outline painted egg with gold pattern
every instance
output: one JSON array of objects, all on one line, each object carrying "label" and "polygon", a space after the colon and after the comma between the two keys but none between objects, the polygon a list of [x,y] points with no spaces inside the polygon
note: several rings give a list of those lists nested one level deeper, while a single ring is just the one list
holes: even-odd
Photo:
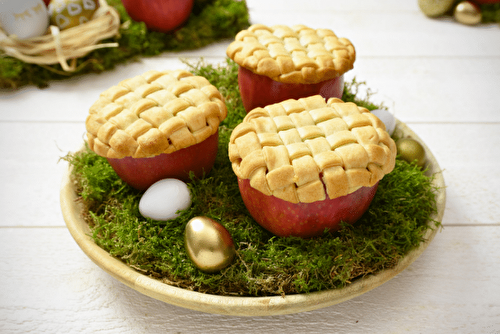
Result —
[{"label": "painted egg with gold pattern", "polygon": [[99,0],[52,0],[49,5],[49,11],[51,24],[56,26],[62,30],[74,27],[87,22],[91,20],[95,12],[99,6]]}]

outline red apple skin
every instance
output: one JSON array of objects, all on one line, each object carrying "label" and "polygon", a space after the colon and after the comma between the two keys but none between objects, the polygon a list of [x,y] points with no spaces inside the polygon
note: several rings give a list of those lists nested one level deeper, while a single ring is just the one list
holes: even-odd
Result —
[{"label": "red apple skin", "polygon": [[320,94],[326,99],[332,97],[342,98],[344,86],[343,75],[339,77],[314,84],[298,84],[277,82],[266,76],[256,74],[240,65],[238,72],[238,82],[242,100],[245,110],[248,112],[257,107],[264,107],[268,105],[281,102],[288,99],[297,99]]},{"label": "red apple skin", "polygon": [[193,8],[194,0],[122,0],[125,9],[131,18],[135,21],[144,22],[149,30],[166,33],[174,30],[183,24],[189,17]]},{"label": "red apple skin", "polygon": [[167,178],[175,178],[186,182],[190,182],[189,173],[192,170],[196,178],[200,178],[209,173],[215,161],[218,148],[218,132],[197,144],[168,154],[166,153],[149,158],[137,158],[127,157],[120,159],[113,159],[107,158],[110,164],[121,179],[137,190],[144,191],[157,181]]},{"label": "red apple skin", "polygon": [[46,6],[48,6],[51,0],[43,0]]},{"label": "red apple skin", "polygon": [[363,187],[352,193],[344,196],[333,199],[328,198],[324,200],[311,203],[292,203],[273,196],[266,195],[250,186],[249,179],[238,179],[238,183],[241,195],[245,205],[253,218],[264,228],[275,235],[282,237],[292,236],[306,238],[321,236],[327,228],[332,232],[337,231],[340,227],[340,222],[343,221],[350,224],[354,224],[364,213],[368,208],[376,192],[378,185],[378,181],[373,187]]}]

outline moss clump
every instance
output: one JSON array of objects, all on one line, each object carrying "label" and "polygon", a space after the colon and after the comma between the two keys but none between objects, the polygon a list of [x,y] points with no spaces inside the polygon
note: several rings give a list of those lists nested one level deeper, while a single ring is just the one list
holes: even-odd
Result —
[{"label": "moss clump", "polygon": [[484,4],[480,5],[480,7],[482,14],[482,23],[496,23],[500,24],[500,3],[494,3],[492,4]]},{"label": "moss clump", "polygon": [[40,87],[47,87],[50,81],[63,79],[92,72],[97,73],[112,69],[118,64],[135,59],[140,56],[154,56],[167,51],[176,51],[199,48],[219,40],[232,37],[239,31],[249,26],[249,16],[245,1],[227,0],[196,0],[190,18],[184,26],[170,34],[161,33],[148,30],[144,23],[131,20],[120,0],[107,0],[108,4],[116,8],[120,15],[121,23],[128,22],[119,29],[119,36],[101,42],[117,42],[120,46],[116,48],[106,48],[93,51],[86,56],[78,59],[77,68],[74,72],[64,72],[59,64],[48,66],[29,64],[15,58],[3,56],[0,49],[0,89],[14,89],[27,85],[34,85]]},{"label": "moss clump", "polygon": [[[105,159],[87,150],[65,157],[74,168],[72,174],[78,185],[81,200],[85,206],[84,216],[91,227],[92,237],[98,245],[136,270],[167,283],[194,291],[222,295],[253,296],[266,296],[304,293],[345,287],[358,278],[395,266],[399,260],[423,241],[423,236],[430,227],[427,222],[435,210],[435,191],[431,180],[417,166],[397,159],[395,170],[380,181],[377,193],[368,211],[354,226],[344,224],[339,232],[308,240],[294,237],[279,238],[262,229],[248,214],[239,194],[238,185],[227,155],[227,149],[231,130],[245,115],[239,99],[236,76],[238,66],[229,59],[226,65],[218,67],[201,63],[190,66],[193,73],[206,76],[226,96],[230,116],[221,125],[218,157],[212,171],[205,179],[195,181],[189,185],[193,198],[193,205],[173,221],[160,222],[142,217],[137,209],[141,193],[129,187],[117,176]],[[228,229],[236,244],[237,256],[233,264],[219,273],[206,275],[192,264],[184,250],[183,233],[188,220],[196,216],[208,216],[220,222]],[[349,100],[357,101],[355,96],[349,96]]]}]

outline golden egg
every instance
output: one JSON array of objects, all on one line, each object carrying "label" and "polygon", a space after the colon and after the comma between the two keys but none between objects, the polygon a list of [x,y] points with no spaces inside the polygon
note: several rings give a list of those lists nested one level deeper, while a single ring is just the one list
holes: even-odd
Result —
[{"label": "golden egg", "polygon": [[231,264],[235,255],[235,248],[234,243],[230,234],[221,224],[210,218],[206,217],[195,217],[190,220],[186,226],[184,238],[186,251],[189,257],[196,267],[205,272],[209,273],[213,273],[217,272]]},{"label": "golden egg", "polygon": [[426,161],[425,150],[421,144],[417,141],[411,138],[403,138],[398,140],[397,140],[396,144],[397,148],[397,153],[406,161],[410,163],[416,161],[417,166],[424,167]]},{"label": "golden egg", "polygon": [[468,1],[463,1],[458,4],[455,8],[454,12],[454,16],[455,20],[462,24],[471,25],[475,25],[480,23],[482,19],[482,14],[480,8]]},{"label": "golden egg", "polygon": [[49,11],[51,24],[58,26],[62,30],[74,27],[87,22],[91,20],[93,15],[99,6],[99,0],[52,0],[49,5]]},{"label": "golden egg", "polygon": [[433,17],[441,16],[450,10],[455,2],[455,0],[418,0],[418,4],[421,10],[426,16]]}]

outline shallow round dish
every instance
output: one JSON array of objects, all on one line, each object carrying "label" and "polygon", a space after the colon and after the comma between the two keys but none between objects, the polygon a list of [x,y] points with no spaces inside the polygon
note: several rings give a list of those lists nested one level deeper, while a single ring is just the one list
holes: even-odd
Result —
[{"label": "shallow round dish", "polygon": [[[261,316],[287,314],[309,311],[329,306],[343,302],[363,294],[387,282],[405,269],[422,254],[437,233],[438,228],[429,229],[424,237],[424,242],[417,248],[407,254],[394,268],[385,270],[355,281],[350,285],[344,288],[304,294],[264,297],[237,297],[206,294],[190,291],[165,284],[140,273],[123,263],[95,244],[89,235],[90,231],[88,225],[80,215],[82,208],[78,200],[74,184],[70,177],[69,168],[63,177],[60,196],[62,212],[69,231],[77,243],[88,257],[101,268],[113,277],[135,290],[143,294],[164,302],[189,309],[209,313],[239,316]],[[428,162],[428,175],[435,174],[433,185],[439,190],[436,197],[437,205],[437,212],[432,218],[440,223],[444,213],[446,196],[444,180],[441,169],[428,147],[420,139],[416,134],[403,123],[398,121],[395,134],[401,137],[410,137],[417,140],[424,146]]]}]

